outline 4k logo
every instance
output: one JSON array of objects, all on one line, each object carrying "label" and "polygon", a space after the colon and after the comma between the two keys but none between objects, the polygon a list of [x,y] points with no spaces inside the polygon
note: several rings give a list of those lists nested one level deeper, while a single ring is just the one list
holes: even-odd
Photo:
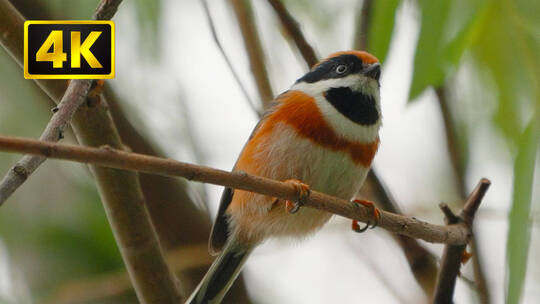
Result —
[{"label": "4k logo", "polygon": [[24,28],[24,77],[28,79],[107,79],[114,78],[114,23],[110,21],[26,21]]}]

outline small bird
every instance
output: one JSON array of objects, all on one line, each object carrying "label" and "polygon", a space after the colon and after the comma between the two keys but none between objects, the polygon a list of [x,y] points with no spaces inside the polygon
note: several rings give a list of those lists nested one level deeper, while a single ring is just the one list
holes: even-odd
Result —
[{"label": "small bird", "polygon": [[[313,233],[324,225],[331,217],[330,213],[310,208],[300,208],[302,201],[307,198],[311,189],[344,199],[349,200],[358,192],[365,179],[379,145],[379,129],[381,125],[380,94],[379,78],[381,73],[380,65],[377,58],[366,52],[353,50],[334,53],[314,66],[309,72],[295,82],[291,88],[278,96],[257,125],[244,147],[232,171],[240,171],[290,183],[296,187],[300,198],[297,203],[246,191],[225,188],[211,234],[209,245],[210,253],[218,256],[197,288],[186,303],[220,303],[239,273],[247,257],[258,244],[271,237],[303,237]],[[379,217],[379,212],[372,202],[361,200],[354,201],[373,209],[373,221],[362,228],[353,220],[352,229],[361,233],[370,226],[375,226]]]}]

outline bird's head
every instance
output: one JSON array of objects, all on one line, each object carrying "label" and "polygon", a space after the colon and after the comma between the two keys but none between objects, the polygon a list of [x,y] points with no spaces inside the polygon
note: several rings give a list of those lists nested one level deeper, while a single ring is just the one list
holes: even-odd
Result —
[{"label": "bird's head", "polygon": [[355,87],[362,86],[369,87],[374,85],[379,86],[379,80],[381,72],[380,65],[378,59],[369,53],[362,51],[341,51],[332,54],[320,62],[313,66],[311,70],[295,83],[326,84],[329,88],[336,85],[340,86],[346,83],[352,83]]},{"label": "bird's head", "polygon": [[381,68],[377,58],[367,52],[359,51],[342,51],[331,55],[312,67],[310,71],[298,80],[290,89],[302,91],[316,99],[319,109],[327,120],[337,129],[341,129],[345,132],[357,131],[362,128],[361,133],[367,132],[376,135],[381,123],[379,80],[381,73]]}]

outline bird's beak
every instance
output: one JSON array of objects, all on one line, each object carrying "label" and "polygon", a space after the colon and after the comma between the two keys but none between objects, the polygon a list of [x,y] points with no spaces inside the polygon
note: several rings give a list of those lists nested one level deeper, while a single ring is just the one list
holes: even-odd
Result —
[{"label": "bird's beak", "polygon": [[374,63],[370,65],[363,70],[362,73],[368,77],[372,78],[378,81],[379,81],[380,76],[381,72],[380,64],[378,63]]}]

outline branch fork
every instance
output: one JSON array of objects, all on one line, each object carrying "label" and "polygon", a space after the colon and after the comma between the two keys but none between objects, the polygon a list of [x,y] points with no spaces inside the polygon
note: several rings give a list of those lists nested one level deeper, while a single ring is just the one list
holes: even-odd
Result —
[{"label": "branch fork", "polygon": [[462,263],[468,241],[472,238],[472,231],[474,218],[482,200],[491,183],[488,179],[482,178],[476,187],[467,199],[464,206],[459,215],[456,215],[446,204],[442,203],[439,205],[442,211],[445,215],[445,219],[448,225],[461,225],[466,231],[466,238],[467,242],[455,245],[447,244],[444,249],[437,281],[435,293],[433,299],[433,303],[441,304],[452,303],[453,296],[455,287],[456,279],[460,272],[460,267]]}]

